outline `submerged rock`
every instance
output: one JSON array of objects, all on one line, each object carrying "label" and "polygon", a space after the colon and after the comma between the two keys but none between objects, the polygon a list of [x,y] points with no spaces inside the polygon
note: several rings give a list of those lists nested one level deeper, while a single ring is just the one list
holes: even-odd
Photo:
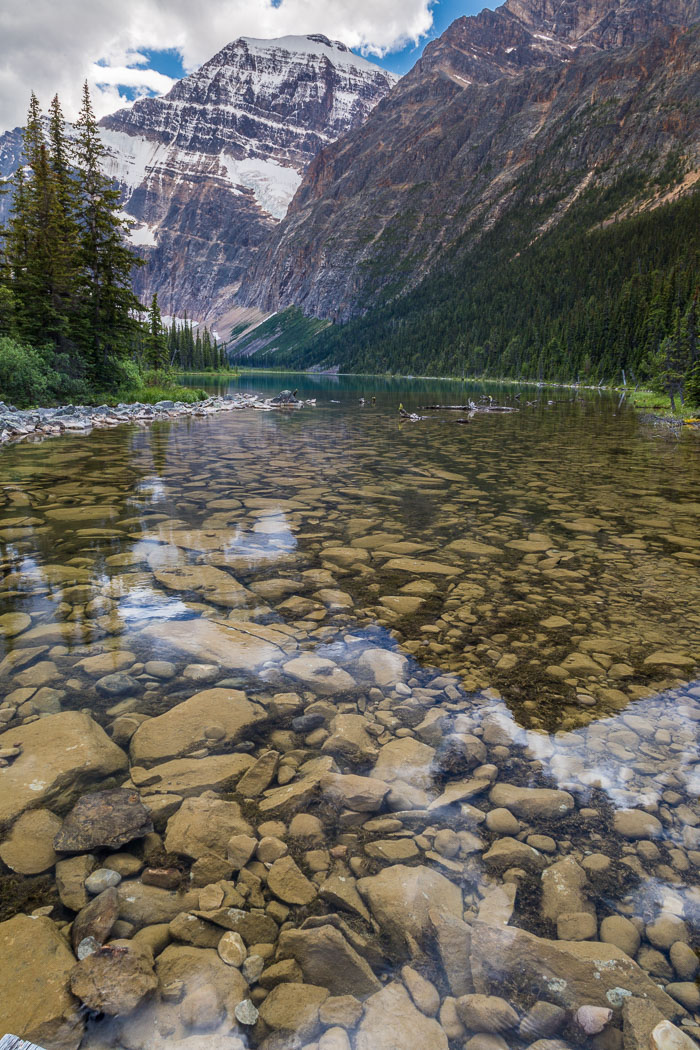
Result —
[{"label": "submerged rock", "polygon": [[268,885],[270,890],[281,900],[287,903],[301,905],[309,904],[317,895],[317,889],[302,873],[291,857],[286,856],[278,859],[273,863],[268,874]]},{"label": "submerged rock", "polygon": [[552,819],[564,816],[574,809],[574,798],[569,792],[543,788],[518,787],[508,784],[497,784],[490,792],[490,801],[494,806],[507,809],[516,816],[526,820],[535,821],[539,819]]},{"label": "submerged rock", "polygon": [[138,793],[120,788],[86,795],[80,798],[72,811],[68,814],[60,831],[55,837],[54,847],[61,852],[86,852],[101,847],[115,850],[135,839],[141,838],[154,830],[149,813],[142,803]]},{"label": "submerged rock", "polygon": [[273,988],[260,1006],[260,1019],[272,1030],[291,1039],[298,1039],[302,1044],[311,1040],[317,1033],[320,1025],[319,1014],[320,1008],[329,996],[328,990],[324,987],[300,983],[280,984]]},{"label": "submerged rock", "polygon": [[438,1021],[427,1017],[417,1009],[403,985],[397,982],[393,982],[366,1000],[364,1015],[356,1034],[355,1041],[356,1050],[395,1050],[399,1047],[403,1050],[448,1050],[448,1040]]},{"label": "submerged rock", "polygon": [[684,1032],[667,1020],[663,1020],[656,1025],[651,1034],[651,1050],[696,1050],[697,1043]]},{"label": "submerged rock", "polygon": [[573,942],[545,940],[513,927],[494,927],[477,921],[472,928],[471,962],[473,979],[477,991],[487,994],[500,988],[505,980],[516,984],[524,995],[533,985],[547,990],[548,997],[560,1006],[577,1009],[583,1005],[611,1008],[618,1013],[629,996],[637,996],[648,999],[667,1017],[677,1017],[683,1009],[669,996],[632,960],[614,945],[588,941]]},{"label": "submerged rock", "polygon": [[22,751],[7,768],[3,769],[0,779],[0,824],[13,821],[26,809],[44,805],[59,809],[72,803],[89,787],[125,770],[128,765],[127,756],[88,715],[73,711],[50,715],[0,735],[0,748],[20,746]]},{"label": "submerged rock", "polygon": [[205,732],[207,726],[216,725],[222,727],[223,733],[216,742],[218,747],[235,744],[266,719],[265,712],[259,705],[251,703],[242,691],[217,688],[200,692],[155,718],[149,719],[140,725],[131,740],[131,760],[137,765],[147,765],[181,757],[190,749],[203,743],[210,743]]},{"label": "submerged rock", "polygon": [[420,944],[425,942],[431,931],[430,909],[435,907],[450,917],[462,921],[462,896],[459,888],[439,873],[424,866],[410,867],[403,865],[394,865],[385,868],[376,876],[359,879],[356,886],[368,905],[372,915],[398,950],[406,952],[408,938]]},{"label": "submerged rock", "polygon": [[20,1034],[23,1039],[53,1050],[77,1050],[82,1040],[84,1024],[78,1001],[71,993],[69,985],[70,974],[75,964],[75,959],[65,939],[50,919],[18,915],[0,925],[0,957],[11,964],[3,967],[2,992],[0,1003],[0,1030]]},{"label": "submerged rock", "polygon": [[71,990],[89,1009],[110,1015],[126,1014],[135,1009],[145,997],[156,990],[158,983],[153,967],[146,954],[138,952],[129,941],[117,941],[85,957],[72,971],[70,979]]},{"label": "submerged rock", "polygon": [[185,799],[180,808],[168,821],[165,839],[165,847],[168,852],[177,853],[195,860],[208,854],[213,853],[225,856],[228,843],[231,837],[248,826],[242,817],[240,807],[237,803],[224,801],[210,796]]},{"label": "submerged rock", "polygon": [[52,868],[57,860],[54,844],[54,840],[61,827],[61,819],[49,810],[39,809],[26,811],[14,824],[10,835],[0,846],[0,858],[12,871],[25,875],[39,874]]},{"label": "submerged rock", "polygon": [[107,940],[119,914],[119,904],[116,887],[109,887],[97,896],[79,912],[73,922],[71,933],[72,943],[76,949],[81,942],[87,938],[94,938],[98,943],[102,944]]},{"label": "submerged rock", "polygon": [[379,990],[381,986],[367,962],[352,948],[341,932],[332,926],[328,925],[310,929],[290,930],[282,932],[278,944],[277,958],[282,959],[294,959],[300,965],[305,982],[326,986],[332,995],[348,994],[363,997]]}]

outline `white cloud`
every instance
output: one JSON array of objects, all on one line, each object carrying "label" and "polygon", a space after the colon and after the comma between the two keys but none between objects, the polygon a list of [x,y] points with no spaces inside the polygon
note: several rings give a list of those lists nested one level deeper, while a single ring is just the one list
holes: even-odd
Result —
[{"label": "white cloud", "polygon": [[195,5],[189,0],[119,0],[5,0],[0,6],[0,131],[24,122],[29,94],[34,89],[44,107],[57,91],[69,119],[77,112],[82,81],[87,78],[91,84],[98,116],[110,111],[124,102],[118,91],[120,85],[143,93],[168,90],[170,79],[145,68],[143,49],[176,49],[181,53],[186,70],[194,69],[230,41],[240,36],[277,37],[292,34],[321,33],[378,57],[426,34],[432,25],[432,0],[297,0],[282,0],[278,7],[269,0],[201,0]]},{"label": "white cloud", "polygon": [[162,94],[168,91],[176,81],[172,78],[149,68],[114,65],[105,66],[93,63],[88,73],[88,80],[101,88],[108,86],[121,86],[134,89],[140,93],[154,92],[158,94]]}]

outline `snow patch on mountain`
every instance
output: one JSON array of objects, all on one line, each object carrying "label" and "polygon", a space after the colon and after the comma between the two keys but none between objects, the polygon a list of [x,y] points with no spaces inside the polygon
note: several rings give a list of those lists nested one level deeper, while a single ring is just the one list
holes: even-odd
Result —
[{"label": "snow patch on mountain", "polygon": [[[326,58],[334,65],[357,69],[362,71],[376,73],[378,66],[351,51],[346,45],[339,41],[332,41],[322,35],[318,35],[298,36],[292,35],[280,38],[262,39],[247,37],[242,38],[249,48],[264,52],[278,50],[296,54]],[[399,77],[389,73],[388,75],[398,82]]]},{"label": "snow patch on mountain", "polygon": [[283,165],[270,158],[251,157],[241,160],[237,160],[223,152],[219,158],[233,187],[241,186],[253,191],[256,200],[262,209],[274,218],[281,220],[286,214],[290,203],[302,179],[302,175],[296,168]]},{"label": "snow patch on mountain", "polygon": [[125,191],[127,200],[153,169],[157,155],[162,148],[160,142],[150,140],[140,135],[136,135],[101,127],[100,136],[107,150],[104,166],[106,173],[116,180]]},{"label": "snow patch on mountain", "polygon": [[156,246],[157,242],[155,233],[155,229],[147,224],[139,227],[133,226],[128,233],[131,241],[134,246],[141,246],[152,247]]}]

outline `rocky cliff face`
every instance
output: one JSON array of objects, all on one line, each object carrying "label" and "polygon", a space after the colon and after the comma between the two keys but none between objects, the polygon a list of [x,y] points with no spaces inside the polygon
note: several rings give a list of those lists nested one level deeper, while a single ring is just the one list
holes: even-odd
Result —
[{"label": "rocky cliff face", "polygon": [[509,0],[499,9],[455,21],[441,38],[428,46],[420,62],[377,107],[363,127],[321,151],[312,163],[287,215],[256,262],[241,291],[241,300],[269,311],[293,304],[316,316],[345,321],[384,297],[416,284],[447,253],[472,243],[504,213],[518,221],[518,204],[541,203],[541,224],[531,232],[533,239],[561,217],[587,190],[612,184],[624,174],[654,175],[675,157],[691,172],[700,167],[700,85],[699,0]]},{"label": "rocky cliff face", "polygon": [[132,236],[149,261],[136,277],[136,290],[145,300],[156,290],[164,314],[188,314],[203,320],[215,317],[217,303],[236,289],[259,248],[285,213],[307,167],[320,148],[361,124],[397,79],[349,51],[344,45],[317,35],[269,40],[240,39],[230,44],[197,71],[176,84],[166,97],[142,100],[102,121],[103,137],[111,153],[111,172],[124,190],[125,211],[139,223]]},{"label": "rocky cliff face", "polygon": [[[361,124],[398,78],[349,51],[342,43],[311,35],[270,40],[240,39],[228,45],[197,71],[177,83],[166,96],[141,100],[101,121],[102,137],[109,151],[108,170],[122,188],[125,212],[135,221],[132,238],[148,262],[135,276],[135,289],[145,303],[157,291],[163,312],[215,321],[221,300],[230,298],[262,245],[285,213],[309,163],[321,148]],[[16,130],[0,137],[0,175],[10,175],[21,161],[21,132]]]}]

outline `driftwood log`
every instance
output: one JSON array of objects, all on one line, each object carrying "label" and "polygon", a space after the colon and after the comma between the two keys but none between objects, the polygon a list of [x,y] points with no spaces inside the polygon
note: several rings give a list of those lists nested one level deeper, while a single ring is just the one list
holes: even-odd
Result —
[{"label": "driftwood log", "polygon": [[44,1050],[36,1045],[12,1035],[6,1035],[0,1039],[0,1050]]},{"label": "driftwood log", "polygon": [[422,406],[422,410],[429,411],[450,411],[490,413],[511,413],[520,411],[517,407],[494,405],[441,405],[432,405]]}]

